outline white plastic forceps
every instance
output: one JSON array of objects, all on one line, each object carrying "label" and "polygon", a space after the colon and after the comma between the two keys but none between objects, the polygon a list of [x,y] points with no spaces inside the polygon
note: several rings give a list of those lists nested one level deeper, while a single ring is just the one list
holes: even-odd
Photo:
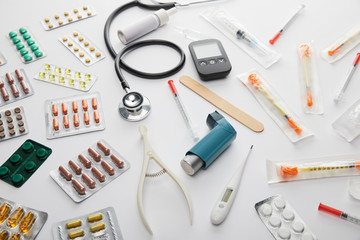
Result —
[{"label": "white plastic forceps", "polygon": [[[158,177],[166,173],[172,178],[182,191],[186,199],[189,208],[190,216],[190,222],[192,225],[193,215],[193,211],[192,202],[188,191],[183,184],[172,172],[160,159],[152,148],[148,140],[147,135],[147,128],[144,124],[139,126],[139,131],[143,139],[144,143],[144,157],[142,169],[139,182],[137,196],[137,202],[140,215],[142,219],[143,223],[150,234],[154,234],[153,233],[145,217],[144,213],[142,200],[143,190],[144,185],[145,177]],[[162,169],[158,172],[149,174],[147,170],[150,160],[154,160]]]}]

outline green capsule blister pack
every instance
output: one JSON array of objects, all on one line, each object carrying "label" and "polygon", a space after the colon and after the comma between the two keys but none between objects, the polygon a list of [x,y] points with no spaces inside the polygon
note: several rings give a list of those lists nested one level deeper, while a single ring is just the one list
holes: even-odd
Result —
[{"label": "green capsule blister pack", "polygon": [[24,63],[29,63],[45,57],[46,55],[42,48],[41,47],[38,42],[28,28],[24,27],[21,28],[10,32],[9,31],[8,37],[11,43],[15,48],[19,56],[23,62]]},{"label": "green capsule blister pack", "polygon": [[16,187],[21,187],[32,175],[45,161],[51,154],[52,150],[45,146],[30,139],[27,139],[16,151],[0,168],[0,179]]}]

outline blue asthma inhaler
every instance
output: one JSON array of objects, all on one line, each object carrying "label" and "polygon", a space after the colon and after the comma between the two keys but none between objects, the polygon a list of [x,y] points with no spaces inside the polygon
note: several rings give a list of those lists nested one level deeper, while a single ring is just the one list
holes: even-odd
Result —
[{"label": "blue asthma inhaler", "polygon": [[200,168],[206,169],[212,162],[216,160],[219,155],[227,149],[236,137],[236,132],[232,125],[221,115],[216,111],[208,115],[206,122],[209,127],[212,130],[194,146],[186,153],[186,155],[181,162],[181,166],[186,173],[190,175],[194,175]]}]

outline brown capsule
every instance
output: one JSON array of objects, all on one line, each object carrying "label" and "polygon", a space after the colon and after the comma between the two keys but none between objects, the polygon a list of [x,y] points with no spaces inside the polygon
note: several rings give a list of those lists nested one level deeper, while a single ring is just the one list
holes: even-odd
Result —
[{"label": "brown capsule", "polygon": [[22,110],[18,107],[17,106],[14,110],[15,113],[20,113],[21,111]]},{"label": "brown capsule", "polygon": [[72,184],[75,189],[80,195],[84,195],[85,193],[86,188],[85,190],[85,188],[78,180],[74,179],[72,180]]},{"label": "brown capsule", "polygon": [[10,86],[13,94],[14,96],[15,97],[19,97],[19,91],[16,85],[15,84],[11,84]]},{"label": "brown capsule", "polygon": [[5,112],[5,116],[10,116],[11,115],[11,111],[10,110],[6,110]]},{"label": "brown capsule", "polygon": [[20,84],[24,93],[27,94],[29,93],[29,89],[25,81],[20,81]]},{"label": "brown capsule", "polygon": [[72,179],[72,175],[70,171],[66,168],[62,166],[59,166],[59,171],[61,175],[62,176],[68,181],[70,181]]},{"label": "brown capsule", "polygon": [[89,188],[95,188],[95,184],[96,184],[94,180],[88,175],[85,173],[83,173],[82,176],[83,181],[86,183]]},{"label": "brown capsule", "polygon": [[4,137],[6,136],[4,132],[0,132],[0,139],[6,138]]},{"label": "brown capsule", "polygon": [[74,172],[78,175],[80,175],[82,171],[82,168],[75,162],[71,160],[69,161],[69,165]]},{"label": "brown capsule", "polygon": [[53,120],[53,129],[56,131],[60,130],[59,129],[59,124],[57,119],[55,117]]},{"label": "brown capsule", "polygon": [[98,111],[96,109],[94,112],[94,119],[96,123],[99,123],[100,121],[100,116]]},{"label": "brown capsule", "polygon": [[23,126],[19,128],[19,132],[22,133],[24,133],[26,130]]},{"label": "brown capsule", "polygon": [[98,168],[94,167],[91,169],[91,171],[93,174],[100,182],[104,182],[105,180],[105,176]]},{"label": "brown capsule", "polygon": [[4,131],[4,127],[2,126],[0,126],[0,132],[3,132]]},{"label": "brown capsule", "polygon": [[79,118],[78,114],[74,114],[73,117],[74,126],[77,127],[78,127],[80,122],[79,123]]},{"label": "brown capsule", "polygon": [[[0,122],[0,126],[3,125],[3,121],[1,119]],[[1,116],[0,115],[0,117],[1,117]]]},{"label": "brown capsule", "polygon": [[7,117],[7,123],[12,123],[13,121],[12,117]]},{"label": "brown capsule", "polygon": [[6,73],[6,77],[9,84],[13,84],[14,82],[14,80],[11,74],[10,73]]},{"label": "brown capsule", "polygon": [[82,154],[81,153],[78,157],[80,161],[86,168],[90,168],[91,166],[91,162],[87,157]]},{"label": "brown capsule", "polygon": [[84,123],[87,125],[91,124],[90,123],[90,119],[89,114],[90,113],[86,112],[84,114]]},{"label": "brown capsule", "polygon": [[114,175],[115,171],[115,170],[109,163],[105,161],[101,161],[101,165],[104,169],[110,176]]},{"label": "brown capsule", "polygon": [[4,101],[8,101],[9,99],[9,95],[6,89],[7,88],[0,88],[1,94],[3,98]]},{"label": "brown capsule", "polygon": [[23,121],[19,121],[18,124],[19,128],[20,127],[24,126],[24,122]]},{"label": "brown capsule", "polygon": [[110,148],[109,148],[106,146],[100,141],[98,141],[97,144],[98,147],[105,155],[106,156],[110,155]]},{"label": "brown capsule", "polygon": [[92,148],[88,148],[88,152],[90,155],[95,161],[99,162],[101,158],[101,156],[97,151]]},{"label": "brown capsule", "polygon": [[24,78],[21,72],[19,71],[21,70],[16,69],[15,72],[16,75],[18,80],[21,81],[24,79]]},{"label": "brown capsule", "polygon": [[12,128],[9,132],[10,135],[12,136],[16,134],[15,130],[13,129]]},{"label": "brown capsule", "polygon": [[17,121],[22,120],[22,115],[21,114],[17,114],[16,117]]},{"label": "brown capsule", "polygon": [[8,125],[8,129],[14,129],[14,125],[11,123],[9,124]]},{"label": "brown capsule", "polygon": [[69,119],[68,115],[64,115],[66,116],[63,116],[63,124],[66,129],[69,128]]},{"label": "brown capsule", "polygon": [[123,168],[124,166],[124,162],[119,158],[113,154],[110,156],[110,157],[114,164],[119,168]]},{"label": "brown capsule", "polygon": [[0,76],[0,88],[3,88],[4,86],[4,82],[2,78]]}]

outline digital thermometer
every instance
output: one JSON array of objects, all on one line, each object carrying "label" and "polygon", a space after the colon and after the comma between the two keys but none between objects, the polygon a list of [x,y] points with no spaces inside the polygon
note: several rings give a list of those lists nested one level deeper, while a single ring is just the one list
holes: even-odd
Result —
[{"label": "digital thermometer", "polygon": [[211,213],[211,222],[216,225],[220,224],[224,221],[228,214],[236,196],[240,183],[243,171],[243,170],[251,152],[253,145],[250,148],[248,153],[245,159],[240,165],[238,169],[228,183],[223,193],[219,198],[216,203]]},{"label": "digital thermometer", "polygon": [[196,68],[199,75],[202,80],[211,80],[215,79],[224,78],[231,72],[232,67],[225,51],[220,41],[213,39],[202,40],[193,42],[189,44],[189,49]]}]

